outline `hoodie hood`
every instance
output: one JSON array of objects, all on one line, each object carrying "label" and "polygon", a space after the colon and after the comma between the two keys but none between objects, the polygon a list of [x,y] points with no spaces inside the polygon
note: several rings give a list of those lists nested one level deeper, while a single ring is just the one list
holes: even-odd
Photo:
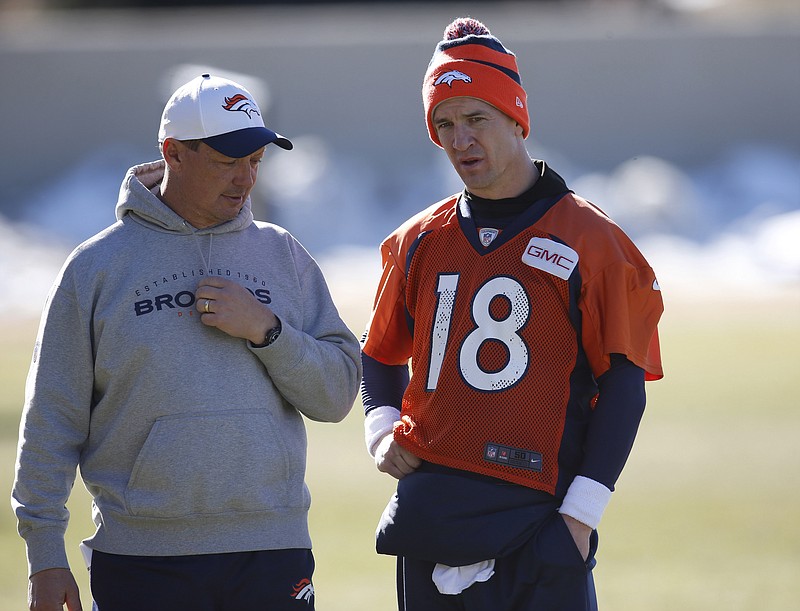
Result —
[{"label": "hoodie hood", "polygon": [[218,225],[202,229],[196,229],[175,212],[158,197],[159,189],[165,173],[165,163],[163,159],[131,167],[127,172],[121,186],[118,200],[115,210],[116,218],[121,221],[126,215],[130,215],[132,219],[157,231],[185,234],[192,233],[201,235],[209,233],[217,234],[242,230],[253,222],[251,203],[249,196],[236,218]]}]

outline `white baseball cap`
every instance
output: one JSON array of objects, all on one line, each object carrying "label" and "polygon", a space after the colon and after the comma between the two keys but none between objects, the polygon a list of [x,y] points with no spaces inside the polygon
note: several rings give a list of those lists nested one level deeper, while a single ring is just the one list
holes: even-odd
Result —
[{"label": "white baseball cap", "polygon": [[160,144],[170,137],[179,140],[200,140],[224,155],[234,158],[246,157],[265,145],[272,143],[286,150],[291,150],[294,146],[288,139],[265,127],[261,113],[253,97],[242,85],[224,78],[203,74],[177,89],[167,103],[162,114],[158,137]]}]

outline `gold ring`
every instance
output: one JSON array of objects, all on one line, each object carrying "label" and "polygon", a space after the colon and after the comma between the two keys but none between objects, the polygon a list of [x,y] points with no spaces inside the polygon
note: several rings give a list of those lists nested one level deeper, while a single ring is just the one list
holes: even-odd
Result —
[{"label": "gold ring", "polygon": [[209,313],[209,308],[210,300],[207,299],[205,302],[204,308],[204,312],[207,313]]}]

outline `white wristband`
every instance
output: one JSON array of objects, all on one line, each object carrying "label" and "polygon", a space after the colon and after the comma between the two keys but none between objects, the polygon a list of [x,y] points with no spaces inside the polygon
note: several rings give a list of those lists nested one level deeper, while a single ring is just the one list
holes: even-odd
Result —
[{"label": "white wristband", "polygon": [[369,411],[366,415],[364,424],[365,428],[365,441],[369,453],[374,459],[376,448],[379,443],[386,435],[391,433],[395,422],[400,420],[400,411],[396,408],[392,406],[380,406]]},{"label": "white wristband", "polygon": [[558,510],[560,513],[568,515],[593,529],[597,528],[606,507],[610,500],[612,493],[605,485],[583,476],[576,476],[570,485],[561,506]]}]

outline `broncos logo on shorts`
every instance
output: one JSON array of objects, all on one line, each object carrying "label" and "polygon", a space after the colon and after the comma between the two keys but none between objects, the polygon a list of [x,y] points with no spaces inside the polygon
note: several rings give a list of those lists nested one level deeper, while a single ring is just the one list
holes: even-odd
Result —
[{"label": "broncos logo on shorts", "polygon": [[314,595],[314,588],[312,583],[309,578],[304,578],[296,584],[290,597],[299,600],[303,600],[310,602]]}]

